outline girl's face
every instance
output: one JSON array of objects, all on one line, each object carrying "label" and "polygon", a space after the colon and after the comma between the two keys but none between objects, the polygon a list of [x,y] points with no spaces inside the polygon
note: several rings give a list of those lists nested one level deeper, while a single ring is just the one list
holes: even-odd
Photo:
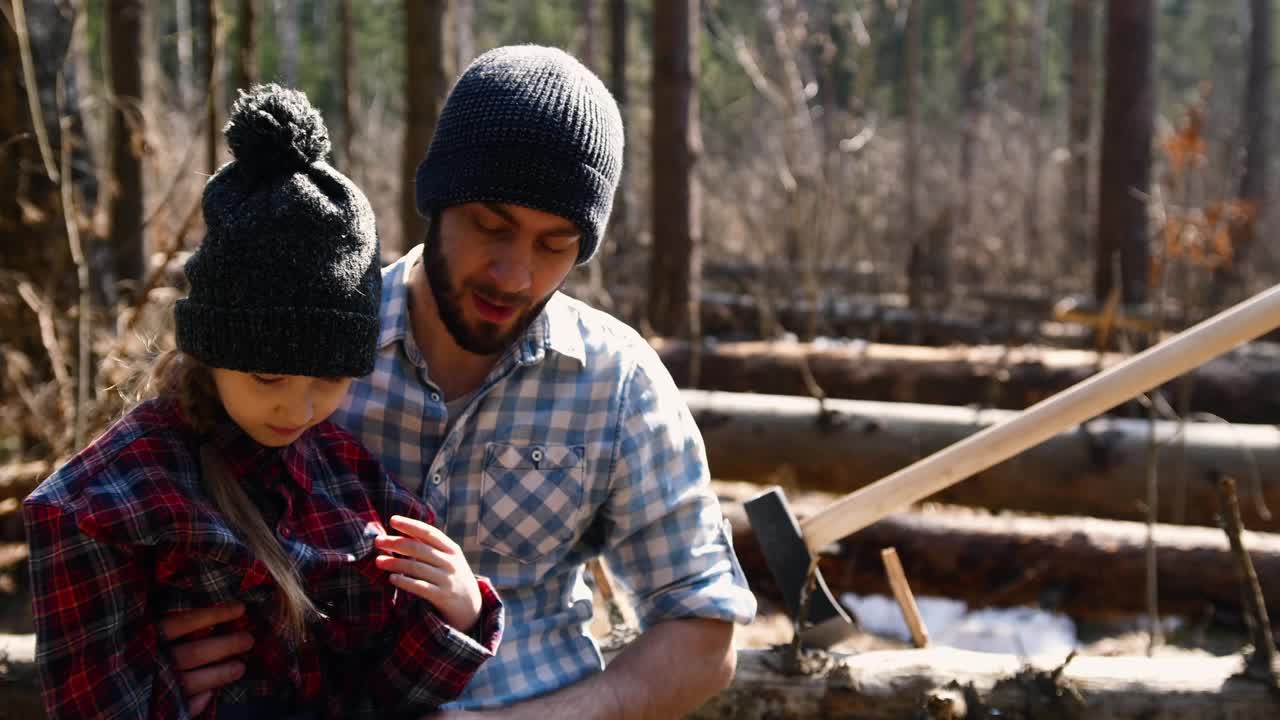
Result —
[{"label": "girl's face", "polygon": [[211,371],[220,399],[229,416],[253,439],[264,446],[282,447],[294,441],[306,430],[328,418],[342,402],[351,383],[351,378],[321,378],[302,376],[249,373],[213,367]]}]

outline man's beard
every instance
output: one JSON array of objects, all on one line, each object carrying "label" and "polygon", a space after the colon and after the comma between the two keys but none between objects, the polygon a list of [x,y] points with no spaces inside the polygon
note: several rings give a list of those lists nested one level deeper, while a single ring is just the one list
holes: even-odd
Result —
[{"label": "man's beard", "polygon": [[526,308],[508,331],[502,332],[498,324],[482,320],[476,328],[469,328],[464,318],[462,305],[468,291],[478,291],[485,298],[510,306],[526,305],[529,301],[528,295],[506,293],[489,286],[472,283],[460,288],[454,287],[447,262],[440,248],[438,221],[433,221],[424,244],[423,261],[429,284],[440,318],[453,339],[464,350],[475,355],[488,356],[504,351],[522,336],[553,295],[554,291],[538,302]]}]

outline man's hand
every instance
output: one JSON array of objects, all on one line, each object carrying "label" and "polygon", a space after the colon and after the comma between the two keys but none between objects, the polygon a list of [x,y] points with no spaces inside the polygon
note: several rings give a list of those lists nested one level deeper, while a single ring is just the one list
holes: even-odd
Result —
[{"label": "man's hand", "polygon": [[202,713],[212,700],[213,691],[239,679],[245,671],[245,663],[234,658],[248,651],[253,645],[253,637],[243,632],[184,642],[174,642],[188,635],[242,617],[245,606],[238,604],[206,608],[167,615],[160,623],[161,633],[169,645],[169,652],[178,670],[179,680],[183,688],[189,713],[193,716]]},{"label": "man's hand", "polygon": [[477,622],[481,608],[481,597],[478,584],[459,546],[441,531],[427,523],[397,515],[390,518],[390,526],[405,536],[383,536],[375,539],[377,549],[394,555],[381,555],[375,559],[377,567],[392,573],[390,580],[396,587],[425,599],[434,606],[446,622],[462,632],[469,632]]},{"label": "man's hand", "polygon": [[[665,720],[686,715],[728,685],[733,676],[737,658],[732,641],[734,627],[731,623],[704,619],[678,619],[657,623],[648,629],[612,661],[604,671],[556,692],[498,710],[479,712],[444,711],[426,716],[421,720],[540,720],[544,718],[573,718],[579,720]],[[674,672],[673,658],[679,658],[678,672]]]}]

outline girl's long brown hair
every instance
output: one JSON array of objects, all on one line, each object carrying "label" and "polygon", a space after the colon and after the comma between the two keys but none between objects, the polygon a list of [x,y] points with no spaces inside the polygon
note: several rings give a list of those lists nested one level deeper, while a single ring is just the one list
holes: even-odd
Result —
[{"label": "girl's long brown hair", "polygon": [[[206,439],[200,446],[201,482],[219,511],[225,516],[232,527],[240,532],[253,555],[263,562],[278,588],[280,597],[279,620],[287,636],[298,643],[304,638],[307,619],[321,615],[307,594],[287,554],[242,486],[239,478],[233,476],[217,449]],[[141,397],[158,397],[177,402],[189,424],[202,436],[210,430],[221,412],[222,407],[210,369],[194,357],[177,350],[171,350],[161,355],[152,366],[137,394]]]}]

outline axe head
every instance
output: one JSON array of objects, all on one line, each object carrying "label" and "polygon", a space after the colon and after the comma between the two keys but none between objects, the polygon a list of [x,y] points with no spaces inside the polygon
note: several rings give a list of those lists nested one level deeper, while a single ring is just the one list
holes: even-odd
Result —
[{"label": "axe head", "polygon": [[[774,487],[747,501],[744,505],[750,524],[771,572],[781,591],[789,614],[793,619],[797,619],[801,598],[812,556],[803,538],[800,527],[779,487]],[[797,623],[801,642],[806,646],[826,649],[849,636],[855,629],[855,623],[832,595],[820,571],[816,571],[815,585],[809,600],[808,617]]]}]

